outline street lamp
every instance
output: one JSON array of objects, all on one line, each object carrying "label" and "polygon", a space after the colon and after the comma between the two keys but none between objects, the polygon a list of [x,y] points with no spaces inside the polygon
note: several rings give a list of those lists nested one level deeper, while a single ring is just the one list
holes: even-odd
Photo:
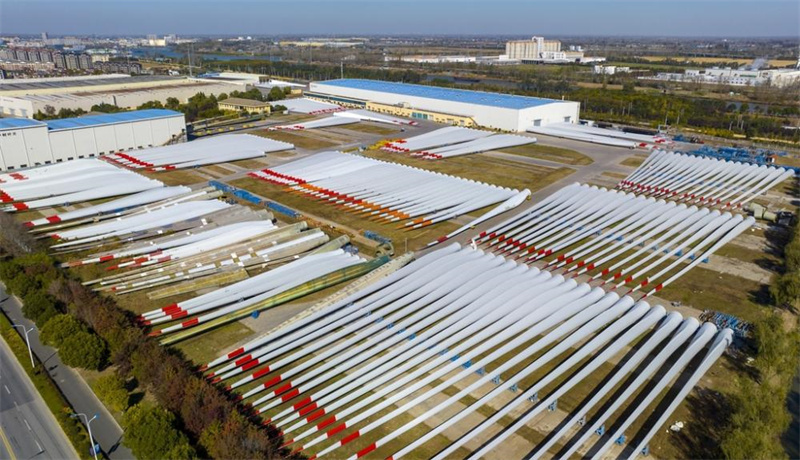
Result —
[{"label": "street lamp", "polygon": [[12,326],[16,328],[22,328],[21,330],[23,331],[28,349],[32,368],[35,368],[35,364],[30,343],[29,337],[29,333],[35,330],[35,327],[33,326],[28,330],[25,325],[13,324]]},{"label": "street lamp", "polygon": [[90,442],[94,459],[97,460],[97,450],[95,442],[93,438],[90,424],[94,420],[98,418],[99,414],[96,413],[91,419],[88,419],[87,415],[83,413],[74,413],[70,415],[73,418],[83,418],[87,427],[88,433],[90,438]]}]

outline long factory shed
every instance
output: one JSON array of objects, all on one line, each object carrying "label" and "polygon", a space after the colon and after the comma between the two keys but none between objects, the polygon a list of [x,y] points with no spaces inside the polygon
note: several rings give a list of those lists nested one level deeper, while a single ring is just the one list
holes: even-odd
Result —
[{"label": "long factory shed", "polygon": [[161,146],[185,133],[185,119],[182,113],[164,109],[149,109],[144,110],[43,121],[19,118],[0,118],[0,171],[11,171],[63,162],[71,160],[96,157],[112,153]]},{"label": "long factory shed", "polygon": [[371,108],[370,103],[376,103],[384,107],[403,107],[411,109],[411,119],[430,119],[457,124],[466,119],[471,119],[479,126],[506,131],[521,132],[532,126],[543,126],[554,123],[578,123],[580,102],[556,100],[506,94],[362,79],[338,79],[321,82],[312,82],[306,96],[312,98],[349,106]]}]

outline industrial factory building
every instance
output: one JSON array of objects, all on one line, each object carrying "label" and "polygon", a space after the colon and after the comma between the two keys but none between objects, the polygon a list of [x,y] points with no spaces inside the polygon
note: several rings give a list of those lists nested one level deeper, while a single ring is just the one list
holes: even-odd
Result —
[{"label": "industrial factory building", "polygon": [[182,77],[105,75],[99,76],[65,77],[57,78],[8,80],[0,83],[0,113],[7,116],[32,118],[38,112],[46,113],[51,110],[57,112],[63,108],[72,110],[79,109],[90,111],[93,105],[109,104],[128,109],[133,109],[147,102],[154,101],[166,102],[167,98],[173,97],[182,102],[200,92],[210,95],[217,95],[241,89],[228,83],[199,81]]},{"label": "industrial factory building", "polygon": [[111,153],[164,145],[168,142],[182,135],[185,130],[185,122],[183,114],[169,110],[153,109],[147,110],[75,118],[52,120],[45,122],[22,118],[0,118],[0,171],[7,171],[83,158],[89,158]]},{"label": "industrial factory building", "polygon": [[388,114],[463,126],[477,126],[506,131],[521,132],[533,126],[544,126],[551,123],[577,123],[579,116],[579,103],[575,102],[486,92],[360,79],[341,79],[311,83],[306,96],[312,98],[348,106],[361,107]]}]

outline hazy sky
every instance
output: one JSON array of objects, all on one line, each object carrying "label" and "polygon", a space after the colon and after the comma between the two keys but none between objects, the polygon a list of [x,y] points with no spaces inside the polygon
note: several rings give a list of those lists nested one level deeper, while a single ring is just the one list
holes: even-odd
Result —
[{"label": "hazy sky", "polygon": [[759,36],[800,36],[800,1],[795,0],[499,0],[0,0],[0,34],[48,32],[52,34],[259,34],[467,34],[709,36],[726,37]]}]

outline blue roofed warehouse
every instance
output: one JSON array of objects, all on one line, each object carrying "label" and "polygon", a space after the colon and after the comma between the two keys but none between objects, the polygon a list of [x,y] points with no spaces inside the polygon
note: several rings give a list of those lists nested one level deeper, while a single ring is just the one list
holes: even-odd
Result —
[{"label": "blue roofed warehouse", "polygon": [[395,114],[420,118],[417,114],[434,114],[436,121],[462,125],[464,120],[472,120],[474,125],[500,130],[521,132],[532,126],[542,126],[552,123],[578,123],[580,103],[575,102],[488,92],[362,79],[338,79],[311,83],[306,96],[348,105],[361,105],[371,110],[398,109]]},{"label": "blue roofed warehouse", "polygon": [[91,158],[110,153],[160,146],[182,135],[185,131],[185,121],[183,113],[162,109],[143,110],[43,121],[19,118],[0,118],[0,171],[15,170],[82,158]]}]

